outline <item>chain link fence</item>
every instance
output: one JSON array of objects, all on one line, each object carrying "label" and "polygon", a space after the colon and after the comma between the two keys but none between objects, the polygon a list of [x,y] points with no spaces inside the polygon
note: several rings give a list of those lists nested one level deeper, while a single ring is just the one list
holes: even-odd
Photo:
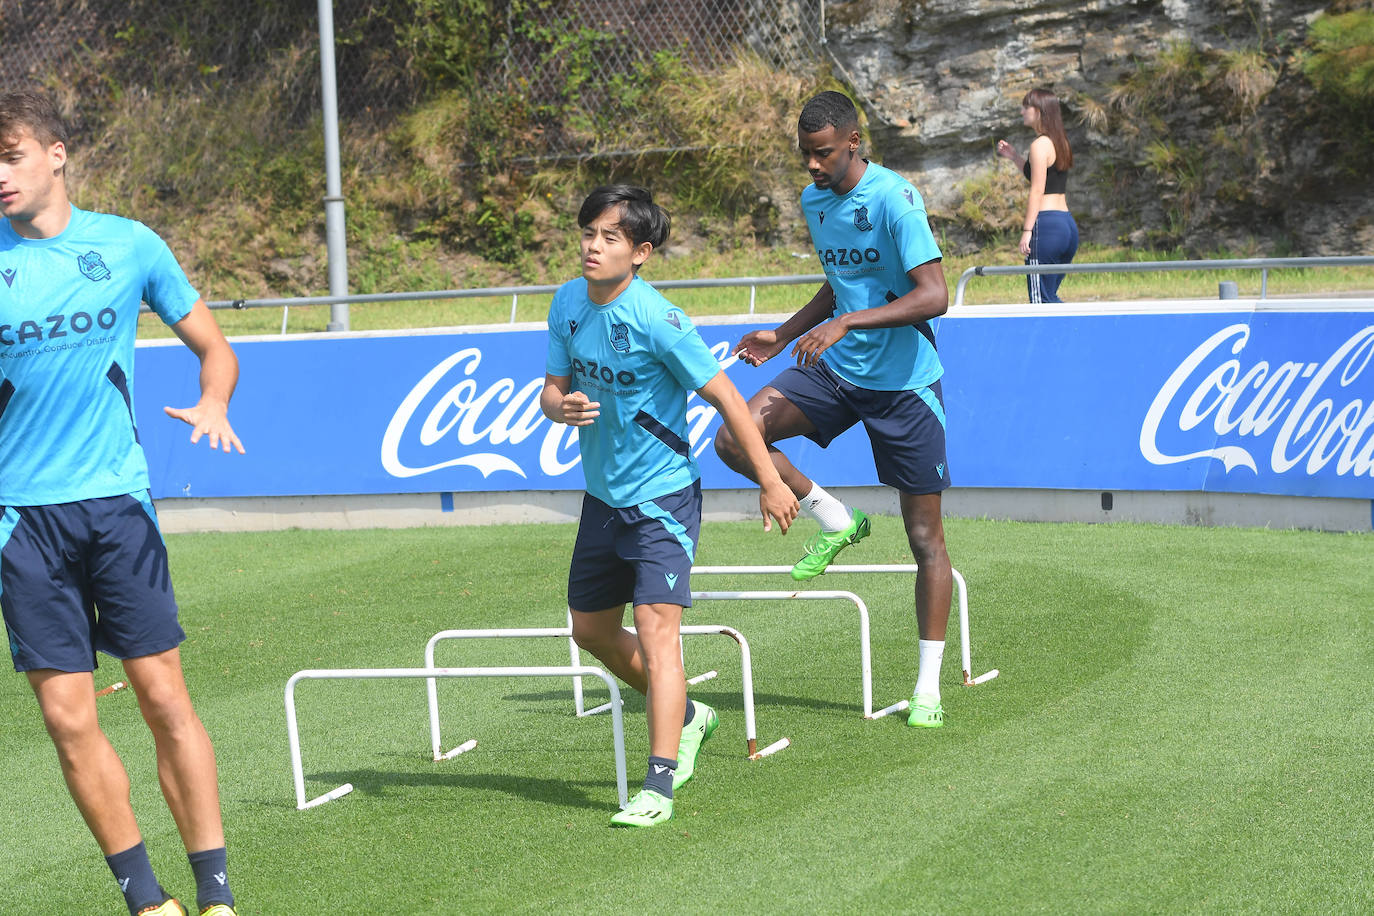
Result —
[{"label": "chain link fence", "polygon": [[[637,146],[617,152],[678,148],[684,141],[668,124],[643,124],[645,92],[683,72],[708,73],[748,54],[789,73],[816,73],[821,65],[823,0],[334,0],[340,116],[347,122],[383,125],[441,92],[450,91],[517,97],[535,125],[528,152],[535,156],[586,155],[589,132],[614,140],[619,127],[637,127],[620,133]],[[206,96],[266,82],[280,117],[296,120],[313,117],[321,104],[316,4],[273,0],[0,0],[0,85],[40,84],[57,95],[73,118],[78,135],[96,119],[103,100],[169,92],[200,92]]]}]

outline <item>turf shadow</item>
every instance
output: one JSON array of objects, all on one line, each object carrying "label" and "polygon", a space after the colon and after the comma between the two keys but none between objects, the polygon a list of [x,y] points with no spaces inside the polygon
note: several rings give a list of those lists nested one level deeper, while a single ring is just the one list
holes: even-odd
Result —
[{"label": "turf shadow", "polygon": [[481,773],[405,773],[393,771],[356,770],[313,774],[311,778],[334,784],[353,783],[355,793],[376,796],[385,795],[391,788],[438,787],[467,789],[480,792],[503,794],[557,806],[601,810],[614,803],[616,788],[615,780],[571,780],[524,775]]}]

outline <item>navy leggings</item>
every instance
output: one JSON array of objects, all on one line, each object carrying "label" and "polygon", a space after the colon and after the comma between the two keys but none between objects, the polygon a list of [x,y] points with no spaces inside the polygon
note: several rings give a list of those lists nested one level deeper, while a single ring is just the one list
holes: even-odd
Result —
[{"label": "navy leggings", "polygon": [[[1038,213],[1030,242],[1031,252],[1025,263],[1029,265],[1044,264],[1065,264],[1071,262],[1078,246],[1079,238],[1077,225],[1068,211],[1043,210]],[[1065,274],[1027,274],[1027,282],[1030,304],[1062,302],[1057,292]]]}]

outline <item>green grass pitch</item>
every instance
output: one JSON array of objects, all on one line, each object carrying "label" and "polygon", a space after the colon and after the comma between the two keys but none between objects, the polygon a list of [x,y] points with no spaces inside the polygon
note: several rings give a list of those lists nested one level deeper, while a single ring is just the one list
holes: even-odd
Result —
[{"label": "green grass pitch", "polygon": [[[427,637],[445,627],[560,626],[573,526],[179,535],[168,539],[187,641],[182,649],[193,697],[217,747],[232,876],[243,914],[489,912],[493,913],[910,912],[975,913],[1369,912],[1374,906],[1374,535],[1127,525],[1027,524],[950,520],[950,556],[969,584],[975,674],[997,666],[999,679],[964,689],[953,625],[944,667],[945,729],[910,730],[899,715],[871,722],[861,718],[857,616],[849,605],[825,602],[700,602],[686,620],[736,626],[752,646],[760,747],[786,735],[792,747],[760,761],[746,761],[738,649],[717,636],[686,639],[688,673],[720,671],[692,694],[720,708],[722,725],[703,753],[696,780],[679,793],[676,819],[650,831],[613,831],[606,825],[616,799],[608,719],[573,717],[570,685],[560,678],[440,681],[446,747],[476,737],[477,750],[442,764],[431,761],[422,681],[302,682],[297,693],[308,796],[349,781],[355,792],[308,812],[294,809],[282,691],[290,674],[307,667],[420,666]],[[0,688],[0,912],[122,913],[118,891],[66,791],[27,684],[13,673]],[[157,787],[151,741],[129,690],[99,699],[102,722],[132,775],[134,803],[161,882],[184,899],[194,897],[190,871]],[[825,576],[805,587],[857,591],[872,612],[875,707],[907,697],[914,681],[916,634],[909,576]],[[806,525],[784,539],[745,522],[706,524],[698,563],[789,564],[802,548]],[[566,643],[554,640],[441,644],[439,665],[567,664]],[[878,517],[873,536],[841,557],[847,563],[910,563],[898,519]],[[642,778],[646,745],[642,698],[627,691],[627,756],[631,793]],[[781,580],[711,576],[697,588],[788,588]],[[97,687],[121,679],[119,663],[102,659]],[[605,689],[588,680],[589,701],[601,702]]]}]

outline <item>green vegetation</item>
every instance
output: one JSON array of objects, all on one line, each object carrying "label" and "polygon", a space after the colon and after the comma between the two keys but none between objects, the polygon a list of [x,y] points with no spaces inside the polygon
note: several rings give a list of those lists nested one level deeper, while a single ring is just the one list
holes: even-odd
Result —
[{"label": "green vegetation", "polygon": [[[735,625],[751,643],[759,746],[788,736],[792,747],[755,763],[746,760],[738,649],[726,638],[687,637],[688,669],[720,671],[692,693],[721,710],[721,724],[669,824],[641,833],[607,828],[616,797],[609,720],[575,718],[569,683],[559,680],[440,681],[444,745],[476,738],[477,749],[442,764],[431,761],[424,687],[419,681],[304,682],[296,692],[308,797],[351,781],[354,793],[313,810],[295,811],[283,706],[284,683],[301,668],[421,665],[426,638],[447,627],[561,626],[572,525],[180,535],[167,539],[187,641],[182,650],[192,695],[217,747],[232,878],[245,916],[299,911],[430,913],[455,906],[471,913],[737,912],[867,912],[1368,912],[1373,906],[1374,789],[1365,737],[1374,732],[1367,677],[1374,662],[1372,535],[1131,525],[1054,525],[950,520],[950,553],[969,584],[975,673],[998,667],[1002,676],[977,688],[959,687],[959,652],[953,631],[944,666],[945,729],[918,733],[898,718],[862,719],[856,615],[842,602],[803,612],[787,602],[698,602],[690,621]],[[0,795],[0,912],[115,912],[119,893],[67,792],[25,679],[12,675],[0,683]],[[176,830],[159,797],[151,742],[129,690],[99,699],[100,718],[133,776],[133,801],[159,878],[184,900],[193,886]],[[871,609],[875,705],[902,700],[912,687],[916,635],[909,576],[825,576],[816,588],[855,590]],[[743,522],[704,525],[701,563],[792,563],[801,542]],[[450,665],[567,664],[567,645],[551,639],[442,643],[436,661]],[[863,562],[909,562],[899,519],[877,516]],[[647,741],[642,700],[631,692],[625,709],[630,786],[641,778]],[[771,588],[756,577],[712,577],[711,588]],[[120,664],[102,657],[98,686],[123,678]]]},{"label": "green vegetation", "polygon": [[[1211,204],[1219,198],[1235,205],[1248,203],[1252,185],[1241,177],[1260,174],[1271,149],[1271,140],[1256,113],[1277,84],[1282,52],[1276,48],[1202,49],[1188,41],[1176,41],[1155,58],[1137,61],[1136,68],[1107,92],[1105,104],[1091,101],[1086,106],[1083,120],[1100,130],[1113,130],[1127,140],[1135,168],[1157,186],[1165,220],[1145,231],[1147,244],[1162,247],[1180,247],[1197,226],[1201,213],[1212,214]],[[1138,177],[1116,173],[1115,179]]]},{"label": "green vegetation", "polygon": [[[803,227],[789,213],[801,180],[787,123],[810,93],[839,86],[824,68],[784,70],[743,50],[706,69],[689,66],[682,47],[620,57],[629,36],[602,22],[567,22],[555,0],[512,0],[508,34],[506,7],[491,0],[376,0],[336,24],[341,67],[350,290],[362,293],[557,283],[576,273],[573,215],[585,189],[619,179],[649,183],[676,218],[672,246],[645,274],[660,279],[816,272]],[[317,42],[313,7],[256,0],[134,0],[123,15],[99,23],[65,71],[42,75],[76,118],[72,190],[78,205],[136,215],[165,236],[208,299],[321,295],[327,288]],[[1345,112],[1330,128],[1359,134],[1343,155],[1364,167],[1373,119],[1348,115],[1367,88],[1372,14],[1363,10],[1318,18],[1298,58],[1267,35],[1228,51],[1178,42],[1138,67],[1100,100],[1082,94],[1067,101],[1081,125],[1127,138],[1126,155],[1099,163],[1104,198],[1114,202],[1139,201],[1141,187],[1157,188],[1160,212],[1116,214],[1123,247],[1083,247],[1078,261],[1202,256],[1223,243],[1195,241],[1223,207],[1259,222],[1274,213],[1258,182],[1277,143],[1265,112],[1288,60],[1299,60],[1325,110]],[[1001,162],[962,182],[958,202],[931,217],[946,254],[950,286],[969,264],[1013,263],[1024,192],[1019,177]],[[1212,296],[1220,278],[1257,291],[1258,273],[1124,276],[1071,277],[1065,292],[1083,299]],[[508,319],[510,302],[354,306],[356,328],[465,324]],[[1272,275],[1275,292],[1374,288],[1367,272]],[[703,314],[748,311],[747,292],[676,293],[683,306]],[[969,287],[969,302],[1022,301],[1022,280],[980,278]],[[280,315],[261,311],[224,317],[234,333],[270,333],[280,329]],[[755,312],[792,311],[804,292],[784,287],[759,289]],[[1224,241],[1234,255],[1283,254],[1290,241],[1237,242],[1237,230]],[[323,329],[325,308],[293,314],[292,330]],[[519,320],[542,319],[541,299],[519,303]],[[256,23],[253,31],[216,29],[226,17]]]},{"label": "green vegetation", "polygon": [[1324,14],[1314,21],[1311,27],[1309,43],[1311,49],[1302,62],[1303,71],[1317,89],[1353,113],[1374,113],[1374,10],[1363,9],[1334,15]]}]

